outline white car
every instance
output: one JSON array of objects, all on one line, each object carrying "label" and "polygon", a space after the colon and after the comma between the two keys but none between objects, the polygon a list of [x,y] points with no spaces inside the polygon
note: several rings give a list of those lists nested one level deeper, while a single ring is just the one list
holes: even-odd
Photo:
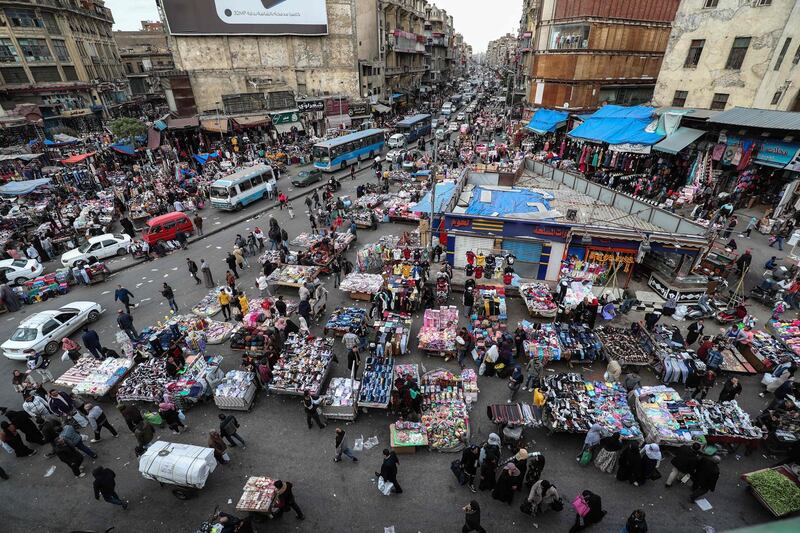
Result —
[{"label": "white car", "polygon": [[4,277],[7,282],[13,284],[21,284],[26,281],[34,279],[40,276],[44,270],[42,264],[38,261],[34,259],[8,259],[0,261],[0,280]]},{"label": "white car", "polygon": [[439,125],[439,119],[435,119],[434,117],[431,122],[431,127],[434,131]]},{"label": "white car", "polygon": [[449,126],[449,131],[452,132],[456,132],[459,130],[459,126],[457,122],[451,122]]},{"label": "white car", "polygon": [[62,265],[68,267],[80,266],[117,255],[121,256],[126,254],[131,243],[131,237],[126,234],[106,234],[98,236],[92,237],[85,243],[79,247],[66,252],[62,255],[61,260]]},{"label": "white car", "polygon": [[393,162],[403,158],[407,150],[397,149],[389,151],[386,155],[386,161],[390,161]]},{"label": "white car", "polygon": [[456,119],[459,122],[463,122],[465,119],[466,118],[465,113],[461,112],[457,114]]},{"label": "white car", "polygon": [[77,301],[54,310],[42,311],[25,318],[19,325],[10,338],[0,346],[6,358],[13,360],[26,360],[25,351],[31,349],[37,352],[50,356],[56,353],[60,349],[62,339],[75,331],[85,323],[97,321],[104,311],[98,303],[85,301]]},{"label": "white car", "polygon": [[435,135],[436,139],[440,141],[444,141],[446,138],[447,133],[445,129],[440,128],[436,130]]},{"label": "white car", "polygon": [[406,137],[403,133],[398,133],[391,136],[388,140],[387,144],[390,149],[401,148],[406,145]]}]

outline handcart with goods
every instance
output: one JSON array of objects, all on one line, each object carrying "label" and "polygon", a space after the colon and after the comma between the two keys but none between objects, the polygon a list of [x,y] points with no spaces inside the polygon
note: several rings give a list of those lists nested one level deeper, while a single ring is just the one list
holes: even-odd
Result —
[{"label": "handcart with goods", "polygon": [[214,471],[217,465],[213,449],[211,448],[168,442],[159,440],[152,444],[139,459],[139,471],[145,479],[158,481],[161,485],[172,485],[176,487],[171,491],[178,499],[185,500],[195,497],[198,491],[204,487],[209,475]]},{"label": "handcart with goods", "polygon": [[274,485],[274,480],[272,478],[260,476],[249,477],[243,488],[243,492],[236,506],[236,511],[248,512],[254,519],[259,518],[272,518],[272,512],[277,496],[277,490]]},{"label": "handcart with goods", "polygon": [[783,517],[800,511],[800,465],[792,463],[743,474],[741,478],[748,484],[748,488],[755,498],[775,517]]}]

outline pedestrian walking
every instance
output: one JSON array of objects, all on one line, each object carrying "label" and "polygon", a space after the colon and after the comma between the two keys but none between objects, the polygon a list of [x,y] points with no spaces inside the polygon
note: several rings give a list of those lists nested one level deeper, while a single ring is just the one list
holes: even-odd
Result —
[{"label": "pedestrian walking", "polygon": [[397,479],[399,460],[395,452],[385,448],[382,453],[383,459],[380,472],[376,473],[376,477],[382,477],[385,482],[389,482],[393,484],[392,491],[400,495],[403,491]]},{"label": "pedestrian walking", "polygon": [[283,210],[285,206],[286,208],[288,198],[284,192],[278,191],[279,210]]},{"label": "pedestrian walking", "polygon": [[41,444],[45,443],[44,438],[39,429],[35,423],[33,418],[25,411],[10,410],[4,407],[0,407],[0,414],[4,415],[13,426],[25,436],[26,442],[30,443]]},{"label": "pedestrian walking", "polygon": [[26,446],[22,439],[22,437],[14,425],[6,421],[2,421],[0,424],[0,441],[9,453],[13,452],[18,458],[36,455],[36,451]]},{"label": "pedestrian walking", "polygon": [[225,276],[227,286],[232,290],[230,291],[236,291],[236,279],[232,272],[229,270],[227,270]]},{"label": "pedestrian walking", "polygon": [[522,385],[524,378],[522,371],[519,365],[516,365],[510,377],[508,382],[509,394],[509,398],[507,399],[507,403],[511,403],[515,398],[518,392]]},{"label": "pedestrian walking", "polygon": [[238,280],[239,276],[237,269],[237,265],[236,258],[233,254],[229,252],[226,257],[225,261],[229,269],[234,275]]},{"label": "pedestrian walking", "polygon": [[231,298],[230,293],[223,288],[220,288],[218,296],[218,301],[221,307],[225,321],[231,320],[231,313],[230,306]]},{"label": "pedestrian walking", "polygon": [[155,435],[155,431],[152,425],[147,420],[142,420],[134,427],[134,435],[137,442],[136,453],[137,457],[143,454],[153,440]]},{"label": "pedestrian walking", "polygon": [[333,460],[335,462],[340,462],[343,454],[350,458],[351,458],[353,462],[357,462],[358,460],[356,456],[354,456],[350,448],[349,441],[344,430],[338,427],[335,429],[335,456]]},{"label": "pedestrian walking", "polygon": [[463,450],[461,458],[460,465],[464,478],[463,482],[468,485],[469,489],[474,493],[478,491],[475,486],[475,478],[476,478],[479,461],[480,449],[475,443]]},{"label": "pedestrian walking", "polygon": [[353,377],[357,379],[358,375],[358,370],[360,365],[361,359],[359,351],[357,347],[353,347],[348,350],[347,359],[348,369]]},{"label": "pedestrian walking", "polygon": [[98,457],[97,453],[91,448],[86,445],[83,440],[83,436],[74,428],[72,424],[67,423],[62,426],[58,437],[62,438],[71,446],[93,459]]},{"label": "pedestrian walking", "polygon": [[215,283],[213,279],[212,273],[210,268],[206,262],[205,259],[201,259],[200,269],[203,275],[206,288],[215,288]]},{"label": "pedestrian walking", "polygon": [[245,293],[240,290],[236,296],[237,298],[238,307],[244,317],[249,311],[249,301]]},{"label": "pedestrian walking", "polygon": [[65,441],[62,437],[57,437],[52,446],[54,454],[65,464],[70,468],[75,477],[83,478],[86,474],[81,467],[83,461],[83,457],[75,448]]},{"label": "pedestrian walking", "polygon": [[665,487],[670,488],[676,480],[684,478],[691,475],[696,469],[701,456],[702,446],[699,442],[695,442],[690,445],[681,446],[675,452],[675,454],[671,461],[672,469],[665,483]]},{"label": "pedestrian walking", "polygon": [[298,315],[304,318],[307,323],[311,323],[311,307],[308,299],[301,299],[298,305]]},{"label": "pedestrian walking", "polygon": [[308,426],[309,430],[313,428],[312,420],[317,424],[320,429],[324,429],[326,426],[320,419],[318,411],[319,406],[322,400],[321,398],[314,399],[311,395],[309,391],[305,390],[303,396],[303,401],[302,401],[306,416]]},{"label": "pedestrian walking", "polygon": [[337,258],[336,256],[330,264],[330,269],[334,276],[334,288],[337,288],[341,282],[341,267],[338,256]]},{"label": "pedestrian walking", "polygon": [[287,204],[288,213],[290,217],[290,219],[294,219],[296,217],[295,216],[292,204],[289,201]]},{"label": "pedestrian walking", "polygon": [[704,323],[703,319],[699,319],[691,324],[687,329],[686,342],[686,347],[693,345],[697,340],[703,333],[704,329]]},{"label": "pedestrian walking", "polygon": [[223,440],[222,437],[218,431],[210,431],[207,446],[213,449],[215,460],[222,465],[226,464],[230,461],[230,457],[227,451],[227,446]]},{"label": "pedestrian walking", "polygon": [[105,501],[112,504],[121,506],[126,511],[128,507],[128,501],[121,500],[117,494],[115,488],[115,471],[98,465],[92,472],[94,479],[93,488],[96,501],[102,496]]},{"label": "pedestrian walking", "polygon": [[94,438],[90,441],[93,443],[101,441],[101,431],[104,427],[109,430],[114,438],[118,438],[118,433],[115,428],[111,425],[102,409],[99,405],[95,405],[91,403],[87,403],[83,406],[87,413],[87,418],[91,427],[94,431]]},{"label": "pedestrian walking", "polygon": [[271,295],[269,289],[269,284],[267,276],[263,272],[256,278],[256,287],[259,291],[260,298],[266,298]]},{"label": "pedestrian walking", "polygon": [[198,212],[193,218],[192,221],[194,225],[197,232],[198,236],[203,236],[203,219]]},{"label": "pedestrian walking", "polygon": [[197,275],[198,271],[198,267],[196,263],[190,258],[186,258],[188,270],[192,277],[196,282],[197,286],[202,282]]},{"label": "pedestrian walking", "polygon": [[218,417],[220,421],[220,434],[227,440],[231,447],[238,447],[234,439],[240,442],[243,449],[246,449],[246,444],[243,438],[238,433],[239,423],[235,416],[231,415],[227,415],[220,413]]},{"label": "pedestrian walking", "polygon": [[575,523],[570,530],[570,533],[577,532],[600,522],[606,514],[606,511],[602,509],[602,502],[600,496],[588,490],[584,490],[579,496],[582,501],[580,508],[576,507],[576,516]]},{"label": "pedestrian walking", "polygon": [[179,413],[174,404],[167,402],[162,402],[159,406],[159,413],[167,424],[174,434],[180,434],[182,428],[187,431],[188,428],[181,419],[181,413]]},{"label": "pedestrian walking", "polygon": [[61,343],[61,349],[67,353],[67,357],[75,364],[79,360],[81,355],[80,350],[80,346],[76,342],[72,340],[68,337],[63,337]]},{"label": "pedestrian walking", "polygon": [[256,241],[259,251],[263,250],[265,246],[264,242],[265,236],[260,227],[256,227],[253,233],[254,237],[255,237]]},{"label": "pedestrian walking", "polygon": [[118,285],[114,295],[114,301],[118,301],[122,303],[125,307],[127,313],[130,314],[131,310],[131,304],[130,299],[134,297],[132,293],[121,285]]},{"label": "pedestrian walking", "polygon": [[474,531],[478,533],[486,533],[486,530],[481,525],[481,515],[479,503],[475,500],[471,500],[471,502],[466,506],[462,508],[465,513],[465,523],[462,528],[462,533],[468,533]]},{"label": "pedestrian walking", "polygon": [[691,478],[693,482],[692,489],[689,499],[690,502],[694,502],[709,491],[714,491],[720,475],[719,464],[721,460],[717,454],[711,457],[703,456],[699,459],[698,464]]},{"label": "pedestrian walking", "polygon": [[750,238],[752,230],[756,228],[758,221],[757,217],[752,216],[749,220],[744,232],[738,236],[743,237]]},{"label": "pedestrian walking", "polygon": [[38,418],[47,419],[51,419],[55,416],[50,408],[48,402],[40,396],[30,393],[29,393],[24,397],[24,401],[22,407],[25,412],[34,420]]},{"label": "pedestrian walking", "polygon": [[233,254],[236,261],[236,265],[238,269],[242,270],[245,268],[249,268],[249,264],[246,258],[242,248],[236,245],[233,250]]},{"label": "pedestrian walking", "polygon": [[635,510],[629,517],[623,530],[624,533],[647,533],[648,530],[645,513],[641,510]]},{"label": "pedestrian walking", "polygon": [[135,431],[136,426],[143,418],[138,408],[132,405],[117,404],[117,408],[125,421],[127,426],[132,433]]},{"label": "pedestrian walking", "polygon": [[120,309],[119,308],[118,313],[117,322],[119,329],[126,333],[126,334],[130,339],[131,341],[135,342],[139,339],[139,335],[134,328],[133,319],[130,314],[127,313]]},{"label": "pedestrian walking", "polygon": [[719,396],[719,402],[725,402],[734,400],[742,391],[742,386],[739,382],[739,378],[732,376],[724,384]]},{"label": "pedestrian walking", "polygon": [[171,310],[178,314],[179,309],[175,301],[174,291],[168,283],[164,282],[161,294],[167,301]]},{"label": "pedestrian walking", "polygon": [[292,483],[280,480],[276,480],[273,485],[277,489],[276,496],[276,504],[277,510],[274,514],[274,518],[279,518],[290,508],[295,511],[297,520],[304,520],[304,514],[297,504],[293,492],[293,487]]}]

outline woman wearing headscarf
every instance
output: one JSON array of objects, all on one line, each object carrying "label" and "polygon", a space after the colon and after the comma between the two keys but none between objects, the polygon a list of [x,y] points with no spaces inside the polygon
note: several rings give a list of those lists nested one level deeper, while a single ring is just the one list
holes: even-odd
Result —
[{"label": "woman wearing headscarf", "polygon": [[0,300],[4,304],[8,311],[13,312],[18,311],[21,307],[19,299],[15,292],[6,284],[2,284],[0,287]]},{"label": "woman wearing headscarf", "polygon": [[528,501],[532,506],[532,513],[534,516],[543,512],[551,506],[555,501],[559,500],[559,495],[557,489],[547,480],[542,479],[536,482],[531,489],[528,496]]},{"label": "woman wearing headscarf", "polygon": [[599,444],[604,432],[603,427],[598,423],[591,424],[591,426],[585,438],[584,444],[579,454],[577,455],[576,460],[580,461],[584,452],[588,450],[593,452],[595,447]]},{"label": "woman wearing headscarf", "polygon": [[488,438],[487,442],[482,446],[479,458],[481,477],[479,488],[481,490],[494,489],[496,483],[495,472],[500,456],[500,449],[501,441],[499,436],[495,433],[491,433]]},{"label": "woman wearing headscarf", "polygon": [[641,470],[638,477],[634,483],[635,487],[644,484],[653,474],[661,460],[662,456],[658,445],[654,443],[644,445],[641,452]]},{"label": "woman wearing headscarf", "polygon": [[527,467],[525,475],[525,482],[526,486],[530,487],[537,482],[538,482],[545,465],[545,456],[539,452],[532,452],[528,454]]},{"label": "woman wearing headscarf", "polygon": [[648,529],[644,511],[640,510],[635,510],[630,516],[627,521],[624,529],[624,533],[647,533]]},{"label": "woman wearing headscarf", "polygon": [[527,460],[529,455],[526,449],[520,449],[511,461],[521,473],[512,480],[513,481],[517,491],[521,490],[527,470]]},{"label": "woman wearing headscarf", "polygon": [[511,461],[502,469],[499,477],[498,477],[496,485],[492,493],[493,498],[511,505],[513,498],[514,491],[517,490],[517,485],[514,484],[514,480],[521,474],[519,470]]},{"label": "woman wearing headscarf", "polygon": [[475,485],[475,478],[477,473],[480,451],[479,447],[474,444],[466,448],[462,453],[461,462],[460,464],[465,477],[466,483],[473,493],[477,492]]},{"label": "woman wearing headscarf", "polygon": [[570,530],[570,533],[577,532],[601,521],[606,514],[606,511],[602,510],[602,504],[600,496],[588,490],[584,490],[581,494],[589,509],[588,513],[584,517],[576,513],[576,519],[575,523]]},{"label": "woman wearing headscarf", "polygon": [[599,446],[599,450],[595,456],[594,463],[601,471],[612,474],[617,466],[618,461],[623,445],[620,433],[616,432],[612,435],[601,439]]},{"label": "woman wearing headscarf", "polygon": [[625,481],[632,483],[637,480],[640,474],[641,466],[641,460],[638,445],[634,442],[628,442],[623,448],[618,459],[618,468],[616,477],[618,481]]}]

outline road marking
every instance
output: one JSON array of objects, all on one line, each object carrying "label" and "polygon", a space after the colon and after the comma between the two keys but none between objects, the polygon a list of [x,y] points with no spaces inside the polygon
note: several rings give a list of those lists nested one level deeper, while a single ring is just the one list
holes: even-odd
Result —
[{"label": "road marking", "polygon": [[8,321],[13,321],[16,319],[13,317],[11,317],[6,320]]},{"label": "road marking", "polygon": [[177,271],[178,269],[178,267],[175,267],[170,270],[174,271]]},{"label": "road marking", "polygon": [[138,288],[142,286],[144,284],[142,283],[137,283],[135,287]]},{"label": "road marking", "polygon": [[153,283],[154,280],[148,280],[148,283]]},{"label": "road marking", "polygon": [[145,298],[141,299],[141,302],[151,301],[153,299],[150,297]]},{"label": "road marking", "polygon": [[166,275],[165,273],[163,277],[166,278],[170,275],[167,273]]},{"label": "road marking", "polygon": [[101,295],[111,294],[109,293],[112,291],[107,290],[102,292],[101,291]]}]

